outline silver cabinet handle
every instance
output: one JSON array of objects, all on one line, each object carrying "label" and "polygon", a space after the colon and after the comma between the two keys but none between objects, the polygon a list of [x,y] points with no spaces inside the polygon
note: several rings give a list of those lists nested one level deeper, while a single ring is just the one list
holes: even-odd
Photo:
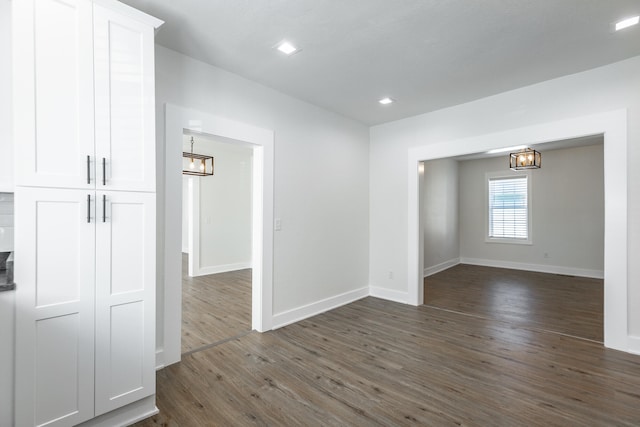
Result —
[{"label": "silver cabinet handle", "polygon": [[89,193],[87,196],[87,223],[90,223],[91,221],[91,197]]},{"label": "silver cabinet handle", "polygon": [[106,221],[106,195],[103,195],[103,223],[107,222]]},{"label": "silver cabinet handle", "polygon": [[102,173],[103,181],[103,186],[106,185],[106,158],[103,157],[102,160],[102,169],[103,175]]},{"label": "silver cabinet handle", "polygon": [[89,184],[91,183],[90,166],[90,157],[91,156],[87,155],[87,184]]}]

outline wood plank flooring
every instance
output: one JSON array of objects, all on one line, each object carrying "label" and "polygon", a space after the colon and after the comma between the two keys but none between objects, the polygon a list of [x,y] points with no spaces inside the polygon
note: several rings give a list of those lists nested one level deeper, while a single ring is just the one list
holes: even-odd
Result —
[{"label": "wood plank flooring", "polygon": [[459,264],[447,270],[425,278],[425,304],[439,308],[461,312],[477,316],[492,318],[514,323],[603,342],[603,320],[604,290],[603,280],[569,276]]},{"label": "wood plank flooring", "polygon": [[179,364],[170,366],[157,373],[159,414],[135,425],[139,427],[164,426],[393,426],[398,425],[461,426],[640,426],[640,357],[606,349],[598,343],[514,324],[493,318],[480,318],[426,306],[414,307],[370,297],[269,333],[252,333],[209,349],[190,354]]},{"label": "wood plank flooring", "polygon": [[202,347],[240,334],[251,330],[251,269],[194,277],[188,277],[188,255],[183,253],[182,262],[183,267],[182,280],[182,352],[185,353]]}]

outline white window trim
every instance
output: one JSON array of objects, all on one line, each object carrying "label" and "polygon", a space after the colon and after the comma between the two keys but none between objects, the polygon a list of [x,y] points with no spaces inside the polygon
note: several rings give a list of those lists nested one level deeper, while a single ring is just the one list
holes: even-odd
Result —
[{"label": "white window trim", "polygon": [[[485,194],[484,201],[485,223],[485,242],[488,243],[511,244],[524,245],[533,245],[532,232],[533,234],[532,219],[532,174],[530,170],[526,170],[524,171],[509,171],[487,172],[485,175]],[[506,179],[518,176],[527,176],[527,231],[528,239],[499,238],[489,237],[489,180],[492,179],[501,178]]]}]

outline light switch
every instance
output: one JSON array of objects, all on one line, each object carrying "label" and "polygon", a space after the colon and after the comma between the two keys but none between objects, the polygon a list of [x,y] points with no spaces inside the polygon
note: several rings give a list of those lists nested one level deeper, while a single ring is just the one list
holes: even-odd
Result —
[{"label": "light switch", "polygon": [[275,221],[275,231],[280,231],[282,227],[282,220],[280,218],[276,218]]}]

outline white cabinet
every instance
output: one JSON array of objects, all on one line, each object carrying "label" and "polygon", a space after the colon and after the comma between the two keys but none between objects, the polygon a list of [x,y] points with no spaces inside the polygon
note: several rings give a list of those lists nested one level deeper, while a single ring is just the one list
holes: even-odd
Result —
[{"label": "white cabinet", "polygon": [[87,0],[21,0],[15,5],[14,22],[19,23],[16,30],[15,87],[20,96],[15,97],[15,127],[16,185],[74,188],[102,188],[106,190],[155,191],[154,27]]},{"label": "white cabinet", "polygon": [[161,22],[114,0],[20,0],[13,2],[14,54],[15,222],[16,337],[16,426],[70,426],[84,423],[106,425],[121,424],[154,411],[155,384],[155,120],[153,36]]},{"label": "white cabinet", "polygon": [[17,233],[15,244],[15,277],[20,279],[17,289],[16,356],[16,426],[42,425],[55,420],[51,425],[73,425],[94,417],[94,341],[95,225],[94,210],[88,212],[92,203],[88,201],[89,194],[75,190],[23,188],[15,196],[15,225]]},{"label": "white cabinet", "polygon": [[90,162],[94,162],[93,54],[92,33],[93,29],[92,3],[84,0],[22,0],[13,2],[14,62],[14,125],[15,185],[84,188],[95,184],[95,168],[87,172],[87,155]]},{"label": "white cabinet", "polygon": [[140,399],[155,392],[155,217],[155,195],[150,193],[97,192],[96,243],[96,370],[95,374],[96,384],[95,413],[99,415]]},{"label": "white cabinet", "polygon": [[97,162],[97,172],[96,183],[99,188],[134,191],[155,191],[155,159],[154,44],[154,28],[150,26],[95,4],[94,10],[95,118],[95,158]]},{"label": "white cabinet", "polygon": [[15,274],[20,280],[18,303],[20,308],[17,326],[16,406],[17,425],[74,425],[141,399],[155,393],[155,197],[154,193],[92,192],[65,189],[23,188],[16,200],[17,226],[23,232],[16,243],[16,252],[20,257]]}]

